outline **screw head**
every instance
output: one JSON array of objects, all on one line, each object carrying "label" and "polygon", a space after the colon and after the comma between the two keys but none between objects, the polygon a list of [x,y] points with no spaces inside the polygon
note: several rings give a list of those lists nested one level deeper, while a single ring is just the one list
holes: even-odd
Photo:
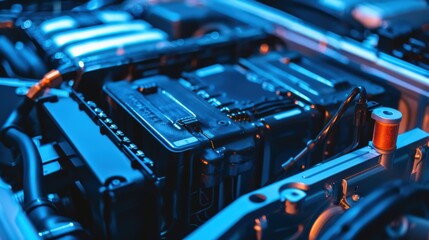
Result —
[{"label": "screw head", "polygon": [[360,198],[359,194],[353,194],[352,196],[352,200],[355,202],[359,201],[360,199]]},{"label": "screw head", "polygon": [[113,179],[110,184],[113,188],[114,187],[117,186],[121,184],[121,181],[118,179]]}]

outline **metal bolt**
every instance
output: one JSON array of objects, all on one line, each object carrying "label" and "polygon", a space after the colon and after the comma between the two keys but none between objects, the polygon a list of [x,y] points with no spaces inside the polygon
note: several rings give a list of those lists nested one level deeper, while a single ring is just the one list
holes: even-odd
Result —
[{"label": "metal bolt", "polygon": [[96,114],[102,113],[103,111],[99,108],[95,108],[94,111]]},{"label": "metal bolt", "polygon": [[217,123],[218,125],[225,126],[230,124],[230,122],[228,121],[223,120],[219,120]]},{"label": "metal bolt", "polygon": [[136,152],[136,156],[138,157],[142,157],[141,158],[145,156],[144,152],[141,150],[137,150]]},{"label": "metal bolt", "polygon": [[114,187],[117,186],[121,184],[121,181],[118,179],[113,179],[110,184],[113,188]]},{"label": "metal bolt", "polygon": [[353,194],[352,196],[352,200],[355,202],[359,201],[360,199],[360,195],[358,194]]},{"label": "metal bolt", "polygon": [[96,106],[95,102],[91,101],[87,101],[87,105],[91,108],[96,108]]},{"label": "metal bolt", "polygon": [[285,211],[286,213],[292,215],[298,214],[300,210],[302,201],[304,200],[307,195],[304,191],[301,190],[296,188],[287,188],[280,193],[280,199],[283,203],[284,201]]},{"label": "metal bolt", "polygon": [[98,117],[103,119],[107,117],[107,116],[104,112],[100,112],[99,114],[98,112]]}]

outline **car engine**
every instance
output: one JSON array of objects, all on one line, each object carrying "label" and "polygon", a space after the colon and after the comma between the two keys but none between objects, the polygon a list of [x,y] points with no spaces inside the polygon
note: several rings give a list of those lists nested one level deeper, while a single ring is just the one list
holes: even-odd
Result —
[{"label": "car engine", "polygon": [[281,0],[146,0],[12,1],[4,0],[0,5],[0,239],[335,239],[429,239],[429,2],[422,0],[404,2],[397,0],[311,1]]}]

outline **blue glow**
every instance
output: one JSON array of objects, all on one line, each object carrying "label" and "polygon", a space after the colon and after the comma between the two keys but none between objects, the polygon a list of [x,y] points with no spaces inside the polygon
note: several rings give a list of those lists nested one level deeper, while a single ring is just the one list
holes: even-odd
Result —
[{"label": "blue glow", "polygon": [[92,38],[99,37],[103,37],[112,34],[116,34],[134,31],[138,32],[150,28],[149,24],[143,21],[136,21],[129,23],[120,23],[108,25],[109,26],[102,25],[90,27],[83,29],[78,29],[72,30],[54,35],[52,38],[56,45],[59,47],[72,43]]},{"label": "blue glow", "polygon": [[65,51],[72,57],[79,57],[85,55],[87,55],[104,50],[126,47],[131,45],[138,44],[142,44],[164,40],[168,37],[166,34],[159,30],[155,29],[149,31],[126,35],[127,36],[116,36],[108,38],[102,41],[98,40],[94,40],[90,41],[80,44],[74,45],[67,47]]},{"label": "blue glow", "polygon": [[132,20],[132,16],[129,14],[125,12],[121,11],[110,11],[106,10],[104,11],[98,12],[97,15],[100,20],[105,23],[120,22],[126,22]]},{"label": "blue glow", "polygon": [[70,29],[77,27],[77,23],[76,22],[72,17],[68,16],[64,16],[49,20],[48,20],[42,23],[40,26],[42,30],[45,34],[48,34],[52,32],[57,31],[63,30]]}]

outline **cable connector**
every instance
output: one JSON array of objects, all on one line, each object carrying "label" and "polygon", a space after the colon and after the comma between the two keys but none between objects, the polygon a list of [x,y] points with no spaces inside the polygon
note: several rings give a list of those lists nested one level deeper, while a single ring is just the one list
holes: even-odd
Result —
[{"label": "cable connector", "polygon": [[44,90],[47,88],[55,87],[59,86],[62,82],[63,80],[61,72],[57,70],[51,70],[51,71],[44,75],[44,77],[37,83],[30,88],[26,95],[30,100],[34,101],[43,94]]},{"label": "cable connector", "polygon": [[42,95],[45,89],[58,86],[62,83],[63,79],[63,75],[60,70],[51,70],[50,72],[46,73],[42,79],[37,83],[32,86],[27,93],[24,99],[10,115],[6,121],[0,129],[0,141],[7,143],[7,139],[4,138],[5,133],[11,128],[21,129],[21,126],[23,122],[28,116],[30,112],[34,106],[37,99],[39,97]]},{"label": "cable connector", "polygon": [[315,141],[311,140],[309,142],[308,140],[306,147],[294,157],[289,158],[286,162],[284,162],[281,166],[284,171],[288,171],[294,164],[302,159],[308,152],[312,152],[313,150],[316,146],[317,145]]}]

